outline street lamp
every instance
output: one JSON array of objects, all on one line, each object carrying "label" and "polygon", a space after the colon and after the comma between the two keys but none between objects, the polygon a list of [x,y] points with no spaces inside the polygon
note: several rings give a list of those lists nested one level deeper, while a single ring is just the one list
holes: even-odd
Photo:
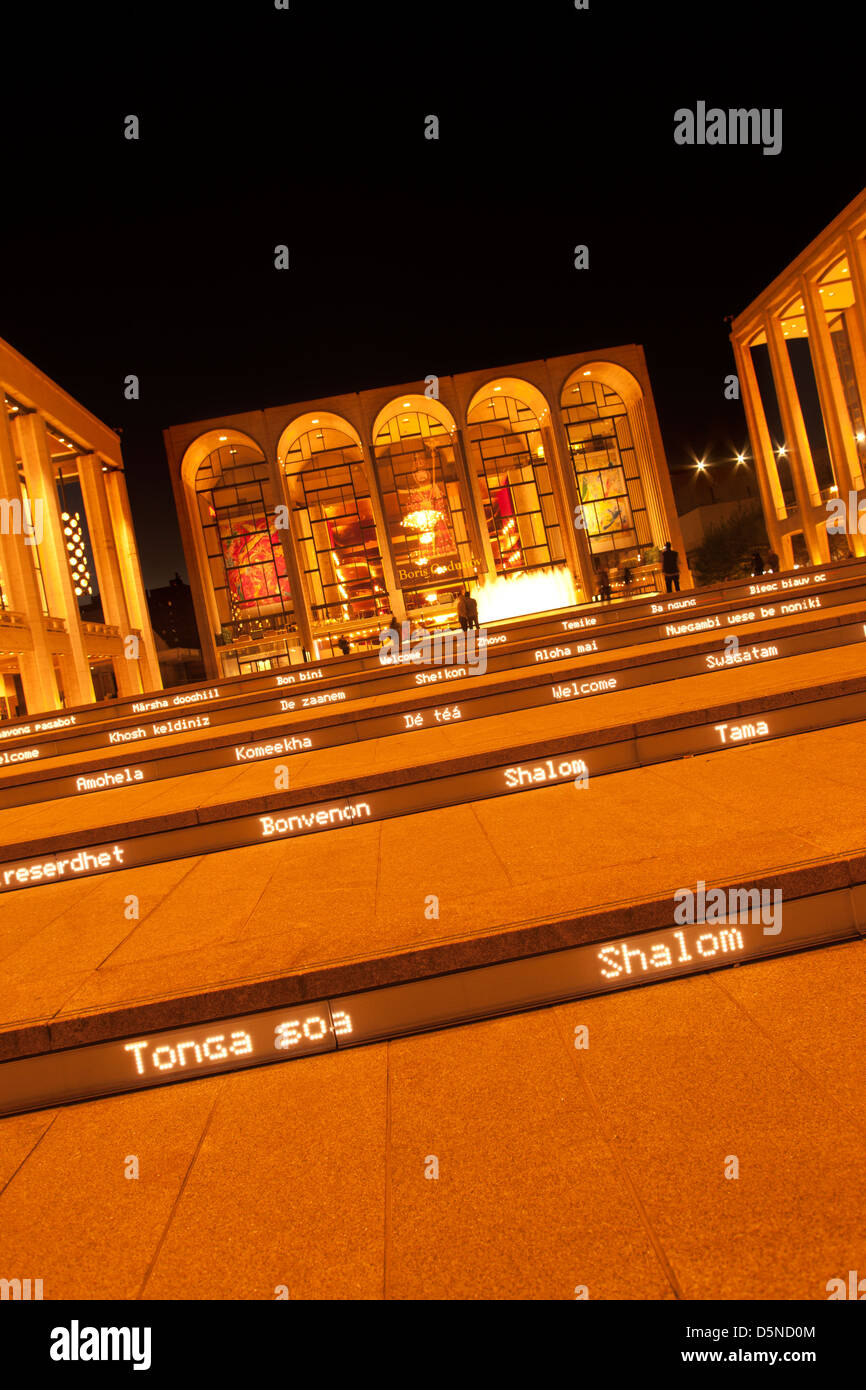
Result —
[{"label": "street lamp", "polygon": [[701,459],[696,464],[696,469],[699,474],[703,474],[708,485],[711,497],[713,503],[715,503],[715,495],[710,475],[708,471],[708,467],[705,459]]}]

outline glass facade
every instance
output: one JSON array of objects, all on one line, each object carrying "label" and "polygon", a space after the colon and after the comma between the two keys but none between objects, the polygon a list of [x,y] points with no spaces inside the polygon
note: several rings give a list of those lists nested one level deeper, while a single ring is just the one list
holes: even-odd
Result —
[{"label": "glass facade", "polygon": [[461,588],[475,577],[475,568],[464,517],[464,500],[451,432],[435,417],[423,411],[412,410],[392,417],[374,440],[374,456],[397,573],[408,612],[423,612],[455,602]]},{"label": "glass facade", "polygon": [[338,429],[324,428],[303,433],[294,443],[284,459],[292,530],[305,579],[314,629],[322,624],[344,623],[387,613],[389,607],[368,480],[360,447],[350,436]]},{"label": "glass facade", "polygon": [[562,399],[562,413],[579,496],[586,520],[586,531],[592,555],[614,563],[638,562],[643,548],[654,545],[627,408],[618,393],[598,381],[582,380],[567,386]]},{"label": "glass facade", "polygon": [[[613,360],[609,365],[610,384],[577,376],[574,360],[552,363],[556,385],[542,362],[530,376],[439,378],[439,395],[364,393],[264,412],[254,439],[246,433],[251,417],[213,424],[177,449],[177,483],[197,535],[193,559],[205,590],[196,599],[214,635],[209,661],[227,674],[338,654],[347,639],[352,650],[377,650],[389,615],[420,625],[453,624],[460,593],[480,587],[493,603],[496,581],[535,575],[535,594],[554,596],[559,576],[545,589],[539,571],[571,568],[577,592],[596,597],[599,567],[606,566],[615,590],[652,591],[658,585],[655,547],[678,530],[673,500],[652,451],[658,448],[654,418],[643,419],[640,452],[633,438],[629,411],[648,396],[638,374]],[[574,494],[580,495],[588,523],[588,547],[574,540]],[[646,469],[658,494],[651,514],[643,493]],[[649,516],[658,517],[667,508],[663,534],[654,537]],[[642,371],[638,350],[624,349],[628,361]]]},{"label": "glass facade", "polygon": [[226,445],[210,453],[197,470],[195,486],[210,579],[218,613],[221,642],[229,642],[241,637],[254,637],[271,630],[283,630],[292,624],[293,604],[280,535],[276,527],[276,497],[268,465],[258,450],[244,445]]},{"label": "glass facade", "polygon": [[539,422],[530,407],[520,400],[495,391],[477,403],[469,415],[467,434],[471,458],[479,473],[485,519],[497,574],[506,575],[562,563],[564,554],[550,472]]}]

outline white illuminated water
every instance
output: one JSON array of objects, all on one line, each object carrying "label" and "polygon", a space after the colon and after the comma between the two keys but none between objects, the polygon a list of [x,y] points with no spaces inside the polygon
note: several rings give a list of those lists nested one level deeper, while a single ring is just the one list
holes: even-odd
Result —
[{"label": "white illuminated water", "polygon": [[475,594],[478,604],[480,624],[487,624],[522,616],[572,607],[578,603],[580,590],[576,589],[573,576],[565,565],[512,575],[491,577],[479,582]]}]

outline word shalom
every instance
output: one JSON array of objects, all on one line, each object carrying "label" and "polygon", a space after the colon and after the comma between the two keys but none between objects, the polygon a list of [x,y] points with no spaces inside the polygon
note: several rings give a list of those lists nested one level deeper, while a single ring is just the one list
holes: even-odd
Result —
[{"label": "word shalom", "polygon": [[505,783],[508,788],[513,788],[548,783],[579,776],[584,776],[589,772],[586,763],[580,759],[565,760],[556,764],[552,759],[547,759],[541,764],[530,767],[518,765],[505,770]]},{"label": "word shalom", "polygon": [[679,145],[763,145],[763,155],[777,155],[782,149],[782,108],[707,109],[705,101],[698,101],[695,110],[680,108],[674,114],[674,141]]},{"label": "word shalom", "polygon": [[[644,949],[630,946],[625,942],[607,946],[598,952],[598,959],[603,962],[601,974],[605,979],[615,979],[625,976],[650,973],[694,961],[695,957],[688,952],[683,932],[672,932],[677,944],[673,948],[664,942],[651,943]],[[720,954],[729,954],[745,949],[742,935],[737,928],[722,929],[718,934],[707,932],[696,938],[695,947],[698,958],[708,959]]]}]

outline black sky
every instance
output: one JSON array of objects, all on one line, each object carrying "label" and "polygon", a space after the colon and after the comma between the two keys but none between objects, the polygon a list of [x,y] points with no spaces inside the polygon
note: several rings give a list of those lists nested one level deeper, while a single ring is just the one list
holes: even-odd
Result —
[{"label": "black sky", "polygon": [[[220,7],[156,1],[145,6],[41,6],[4,19],[0,243],[0,334],[108,424],[120,429],[146,585],[163,584],[183,564],[161,435],[168,424],[329,394],[633,341],[645,345],[669,461],[674,468],[695,453],[721,458],[747,442],[742,407],[724,399],[724,377],[734,370],[725,315],[738,313],[863,187],[862,96],[836,60],[853,12],[836,1],[823,5],[813,33],[791,5],[616,4],[600,0],[577,12],[572,0],[524,5],[438,3],[388,6],[292,2],[287,12],[264,0]],[[750,147],[679,147],[673,141],[674,111],[702,100],[715,107],[783,108],[783,147],[776,157]],[[126,402],[122,383],[129,372],[141,378],[141,401]],[[291,270],[273,269],[273,247],[290,245]],[[573,246],[589,245],[590,270],[573,269]],[[140,117],[141,140],[124,140],[124,117]],[[424,117],[440,117],[440,140],[424,139]],[[834,40],[822,59],[821,34]]]}]

